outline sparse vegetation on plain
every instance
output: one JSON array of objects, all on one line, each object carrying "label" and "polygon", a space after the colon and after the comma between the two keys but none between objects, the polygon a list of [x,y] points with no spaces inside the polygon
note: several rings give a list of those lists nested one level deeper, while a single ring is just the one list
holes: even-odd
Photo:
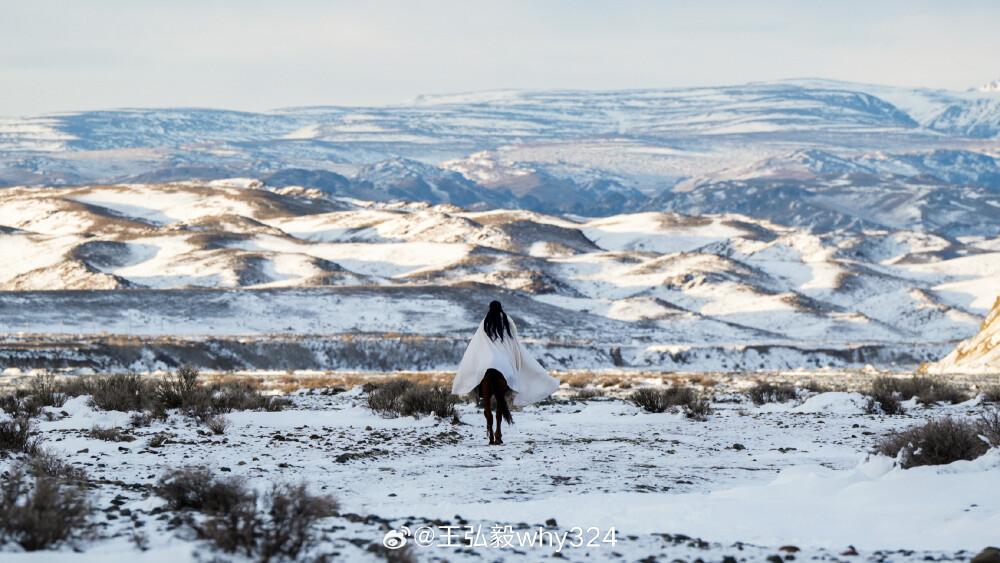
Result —
[{"label": "sparse vegetation on plain", "polygon": [[991,386],[983,389],[980,392],[983,397],[983,402],[994,403],[1000,403],[1000,386]]},{"label": "sparse vegetation on plain", "polygon": [[[157,491],[173,510],[194,510],[207,515],[205,519],[186,518],[187,523],[195,530],[199,537],[210,541],[221,550],[230,553],[238,553],[264,561],[275,559],[295,560],[301,553],[315,544],[314,525],[320,519],[333,515],[339,505],[331,496],[317,496],[309,494],[305,485],[278,485],[262,498],[238,477],[218,478],[206,469],[183,468],[169,472],[161,478]],[[263,510],[258,509],[258,504],[263,504]]]},{"label": "sparse vegetation on plain", "polygon": [[694,388],[683,386],[669,386],[671,387],[659,388],[645,387],[632,392],[628,400],[637,406],[651,413],[661,413],[675,407],[681,407],[689,418],[704,420],[711,412],[711,406],[708,400],[700,395]]},{"label": "sparse vegetation on plain", "polygon": [[103,427],[96,425],[91,428],[88,434],[89,437],[105,441],[120,442],[130,442],[135,440],[134,436],[117,427]]},{"label": "sparse vegetation on plain", "polygon": [[24,417],[0,421],[0,456],[15,453],[24,453],[31,454],[37,452],[42,439],[38,434],[37,430],[30,420]]},{"label": "sparse vegetation on plain", "polygon": [[224,434],[231,424],[228,418],[223,415],[213,415],[203,420],[206,426],[206,427],[216,435],[220,435]]},{"label": "sparse vegetation on plain", "polygon": [[175,374],[153,379],[130,373],[123,373],[59,381],[50,375],[36,376],[27,388],[0,395],[0,409],[16,418],[31,418],[39,415],[43,406],[61,407],[69,397],[90,395],[89,404],[99,410],[134,412],[130,420],[132,427],[148,427],[153,420],[166,420],[168,410],[178,410],[189,416],[203,421],[217,415],[243,410],[279,411],[291,405],[289,398],[265,395],[258,386],[249,381],[237,380],[203,383],[199,381],[199,371],[191,366],[182,366]]},{"label": "sparse vegetation on plain", "polygon": [[444,387],[436,385],[431,386],[417,384],[409,380],[400,378],[378,383],[366,383],[363,388],[367,396],[367,404],[373,411],[384,415],[407,416],[417,417],[432,414],[440,418],[452,418],[456,415],[455,406],[461,399],[451,394],[450,390]]},{"label": "sparse vegetation on plain", "polygon": [[904,401],[916,398],[918,403],[925,405],[936,403],[946,403],[955,404],[966,401],[970,398],[968,394],[951,383],[937,378],[917,376],[905,378],[884,376],[876,378],[872,383],[871,392],[873,396],[889,394],[894,394]]},{"label": "sparse vegetation on plain", "polygon": [[902,414],[906,411],[901,402],[915,398],[919,404],[927,405],[938,403],[948,403],[955,404],[966,401],[970,398],[966,392],[951,383],[934,378],[917,376],[906,378],[883,376],[874,379],[869,389],[862,391],[869,396],[868,409],[869,414],[885,414],[889,415]]},{"label": "sparse vegetation on plain", "polygon": [[17,390],[0,395],[0,409],[15,418],[20,417],[32,418],[38,416],[44,407],[62,407],[68,398],[77,394],[81,389],[77,381],[73,380],[60,382],[51,374],[43,374],[32,378],[27,388]]},{"label": "sparse vegetation on plain", "polygon": [[572,391],[567,398],[573,401],[586,401],[607,396],[607,392],[603,389],[599,388],[580,388]]},{"label": "sparse vegetation on plain", "polygon": [[120,373],[107,376],[93,378],[88,385],[91,406],[99,410],[128,412],[133,411],[141,411],[153,402],[154,396],[150,387],[138,374]]},{"label": "sparse vegetation on plain", "polygon": [[966,420],[949,417],[929,421],[886,436],[878,443],[876,451],[887,456],[897,458],[904,469],[924,465],[939,465],[961,460],[972,460],[984,454],[992,447],[1000,446],[1000,414],[996,409],[985,411],[977,420]]},{"label": "sparse vegetation on plain", "polygon": [[80,470],[71,467],[49,454],[39,452],[24,463],[20,463],[4,475],[4,479],[0,480],[0,544],[15,544],[25,551],[48,549],[82,536],[90,526],[89,522],[94,509],[85,486],[86,475]]},{"label": "sparse vegetation on plain", "polygon": [[746,391],[746,395],[754,404],[758,406],[769,403],[783,403],[797,398],[797,392],[793,385],[781,383],[775,384],[768,382],[758,382]]}]

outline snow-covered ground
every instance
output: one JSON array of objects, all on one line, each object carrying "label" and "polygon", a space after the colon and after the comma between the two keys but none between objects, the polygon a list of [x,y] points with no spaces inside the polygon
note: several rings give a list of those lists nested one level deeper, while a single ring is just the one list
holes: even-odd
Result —
[{"label": "snow-covered ground", "polygon": [[[205,466],[220,474],[244,476],[255,486],[304,480],[314,492],[332,493],[340,502],[340,516],[321,520],[321,543],[314,553],[335,553],[338,560],[379,560],[366,547],[381,542],[390,530],[410,530],[408,542],[420,560],[439,558],[456,561],[547,559],[559,556],[574,560],[634,560],[645,558],[718,561],[727,556],[754,562],[772,555],[844,560],[841,554],[856,548],[861,560],[965,560],[998,541],[1000,525],[1000,454],[994,450],[976,461],[902,470],[889,459],[869,454],[881,434],[932,418],[973,416],[983,407],[975,400],[960,405],[925,408],[909,403],[905,416],[864,415],[864,398],[854,393],[836,392],[804,397],[804,401],[755,407],[738,393],[740,385],[716,388],[715,412],[702,422],[675,413],[649,414],[618,398],[571,400],[566,388],[553,401],[514,412],[515,425],[504,427],[504,446],[487,447],[482,413],[471,405],[459,405],[460,424],[433,418],[383,418],[368,411],[360,387],[334,395],[305,391],[293,394],[294,407],[281,412],[233,412],[225,435],[214,436],[180,415],[132,431],[134,442],[105,442],[86,436],[93,425],[128,427],[129,413],[93,411],[82,397],[48,410],[51,419],[40,422],[47,448],[86,470],[100,486],[95,492],[102,538],[59,550],[60,561],[175,561],[208,556],[208,548],[156,510],[164,503],[148,489],[167,469],[190,465]],[[567,534],[565,545],[495,547],[497,538],[518,542],[542,529],[544,543]],[[13,553],[8,546],[4,561],[49,561],[54,553]],[[149,447],[150,436],[166,433],[170,438],[162,447]],[[142,533],[148,551],[140,552],[132,537]],[[472,545],[457,545],[471,529]]]}]

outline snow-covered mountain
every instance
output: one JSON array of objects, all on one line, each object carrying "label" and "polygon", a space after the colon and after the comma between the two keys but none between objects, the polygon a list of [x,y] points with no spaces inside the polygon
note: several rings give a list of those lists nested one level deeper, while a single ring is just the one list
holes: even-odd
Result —
[{"label": "snow-covered mountain", "polygon": [[[81,185],[253,177],[275,185],[303,185],[344,196],[383,201],[421,200],[477,208],[521,208],[547,213],[604,216],[643,210],[740,213],[781,219],[784,224],[821,229],[849,223],[883,228],[934,229],[943,225],[974,225],[944,232],[995,235],[969,208],[997,207],[1000,188],[1000,94],[988,89],[963,92],[902,88],[808,79],[725,87],[607,92],[563,91],[506,91],[423,97],[393,106],[296,108],[257,113],[201,109],[133,109],[57,114],[0,121],[0,185]],[[788,214],[782,197],[758,215],[740,203],[739,191],[772,184],[805,190],[843,217],[813,220],[817,213]],[[852,192],[863,191],[874,202],[901,201],[891,215],[911,219],[892,222],[853,213],[859,203]],[[913,219],[948,214],[949,221]],[[739,182],[765,180],[751,188]]]},{"label": "snow-covered mountain", "polygon": [[[952,342],[971,336],[996,296],[995,281],[1000,270],[1000,246],[995,239],[958,239],[912,230],[865,231],[846,229],[824,234],[736,214],[687,215],[650,212],[581,220],[522,210],[471,211],[451,205],[370,202],[336,197],[315,188],[269,187],[254,180],[61,188],[8,188],[0,191],[0,253],[5,257],[0,279],[7,330],[27,325],[35,331],[89,331],[99,315],[104,330],[137,333],[229,334],[284,331],[330,334],[396,332],[407,325],[414,333],[456,337],[475,324],[481,305],[495,296],[512,303],[514,314],[528,315],[531,334],[539,338],[601,342],[600,347],[625,346],[627,363],[660,362],[705,346],[776,346],[852,346],[875,343],[905,349],[906,362],[926,361]],[[90,297],[67,297],[61,290],[120,289],[123,296],[89,308]],[[257,290],[241,292],[191,292],[197,288]],[[417,329],[403,320],[408,314],[422,319]],[[181,302],[164,294],[184,290]],[[770,367],[769,360],[756,359],[753,367]]]},{"label": "snow-covered mountain", "polygon": [[1000,297],[998,297],[991,310],[983,322],[980,330],[974,337],[962,342],[956,349],[939,361],[921,366],[921,371],[938,374],[963,373],[976,373],[995,374],[1000,373]]}]

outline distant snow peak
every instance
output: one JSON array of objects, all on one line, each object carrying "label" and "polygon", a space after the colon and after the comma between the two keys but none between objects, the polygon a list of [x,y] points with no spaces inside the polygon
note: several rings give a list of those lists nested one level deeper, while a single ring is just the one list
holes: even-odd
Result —
[{"label": "distant snow peak", "polygon": [[978,91],[985,92],[1000,92],[1000,79],[997,79],[982,85],[978,89]]}]

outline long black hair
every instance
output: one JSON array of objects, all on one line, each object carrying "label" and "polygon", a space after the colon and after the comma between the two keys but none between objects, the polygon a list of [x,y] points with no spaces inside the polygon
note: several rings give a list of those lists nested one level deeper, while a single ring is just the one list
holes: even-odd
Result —
[{"label": "long black hair", "polygon": [[502,309],[500,302],[495,300],[490,303],[489,310],[484,319],[484,329],[487,336],[494,342],[498,337],[503,341],[503,333],[506,332],[508,336],[512,336],[507,316]]}]

